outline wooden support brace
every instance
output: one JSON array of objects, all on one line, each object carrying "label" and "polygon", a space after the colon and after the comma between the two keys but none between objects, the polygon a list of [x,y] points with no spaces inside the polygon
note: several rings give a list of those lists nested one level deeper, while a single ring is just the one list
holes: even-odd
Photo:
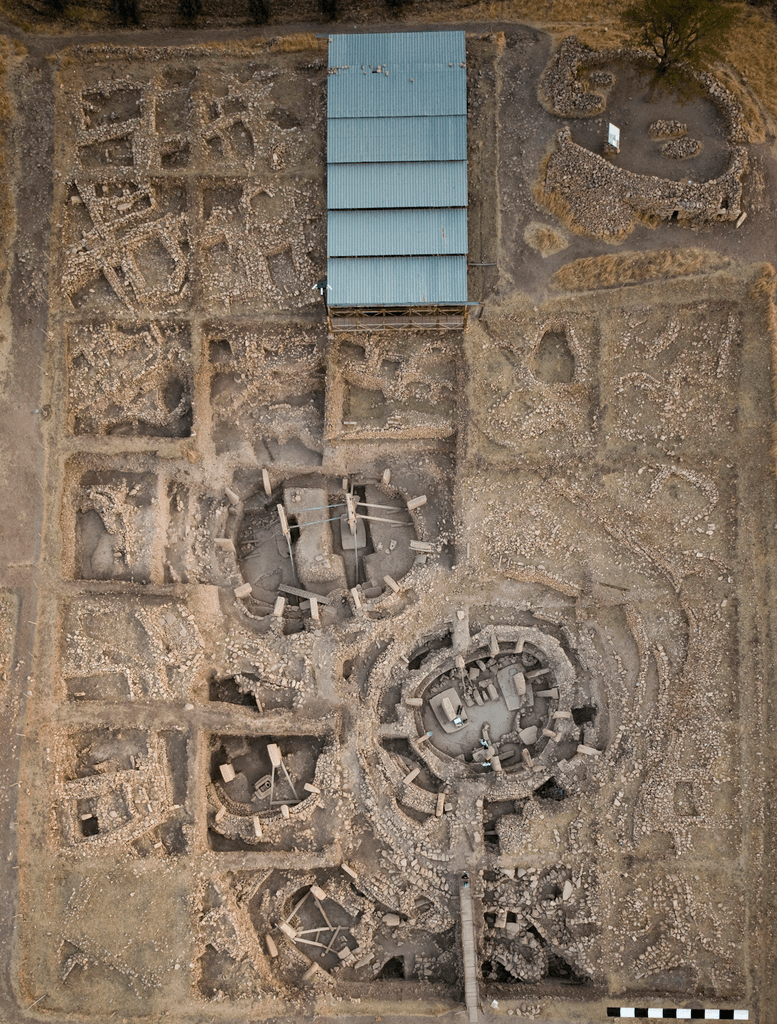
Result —
[{"label": "wooden support brace", "polygon": [[308,898],[310,893],[309,889],[293,909],[289,915],[286,919],[287,923],[296,915]]},{"label": "wooden support brace", "polygon": [[314,897],[315,899],[316,905],[321,915],[325,921],[330,930],[333,926],[326,913],[318,897]]},{"label": "wooden support brace", "polygon": [[386,523],[397,526],[402,526],[409,527],[414,524],[411,522],[401,522],[396,520],[360,513],[358,517],[365,520],[376,521]]},{"label": "wooden support brace", "polygon": [[287,595],[312,600],[316,600],[319,604],[326,605],[330,603],[330,599],[328,597],[314,593],[304,589],[294,587],[284,584],[279,584],[278,590]]},{"label": "wooden support brace", "polygon": [[357,501],[355,505],[374,509],[376,508],[396,512],[406,512],[406,506],[388,505],[363,501]]}]

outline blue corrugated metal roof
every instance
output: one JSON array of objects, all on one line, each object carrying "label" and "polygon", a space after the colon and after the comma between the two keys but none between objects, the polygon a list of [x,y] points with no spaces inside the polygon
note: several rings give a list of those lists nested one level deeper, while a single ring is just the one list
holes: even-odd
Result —
[{"label": "blue corrugated metal roof", "polygon": [[328,288],[327,299],[330,306],[406,306],[430,304],[454,305],[467,301],[467,206],[465,33],[461,32],[425,32],[330,36],[327,100],[328,130]]},{"label": "blue corrugated metal roof", "polygon": [[328,123],[327,158],[330,163],[430,161],[466,160],[466,117],[459,115],[434,117],[362,118],[330,119]]},{"label": "blue corrugated metal roof", "polygon": [[458,65],[451,67],[447,65],[389,65],[383,73],[364,72],[357,67],[328,75],[327,104],[328,118],[466,115],[466,70]]},{"label": "blue corrugated metal roof", "polygon": [[461,31],[443,31],[439,32],[382,33],[329,36],[329,67],[340,67],[346,65],[374,65],[388,63],[427,63],[444,64],[450,62],[458,64],[465,61],[465,33]]},{"label": "blue corrugated metal roof", "polygon": [[328,304],[332,306],[366,306],[463,303],[467,301],[467,264],[465,255],[448,256],[392,257],[369,257],[350,259],[329,258],[327,262]]},{"label": "blue corrugated metal roof", "polygon": [[334,210],[329,212],[327,253],[330,257],[394,255],[442,255],[467,253],[467,212],[465,208],[447,209]]},{"label": "blue corrugated metal roof", "polygon": [[467,206],[467,166],[466,161],[444,162],[388,163],[382,164],[330,164],[327,170],[327,209],[369,209]]}]

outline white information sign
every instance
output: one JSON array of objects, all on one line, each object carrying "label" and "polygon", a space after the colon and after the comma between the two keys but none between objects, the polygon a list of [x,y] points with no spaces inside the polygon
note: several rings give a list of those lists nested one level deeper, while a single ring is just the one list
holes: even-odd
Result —
[{"label": "white information sign", "polygon": [[620,148],[620,129],[611,123],[608,123],[608,144],[618,152]]}]

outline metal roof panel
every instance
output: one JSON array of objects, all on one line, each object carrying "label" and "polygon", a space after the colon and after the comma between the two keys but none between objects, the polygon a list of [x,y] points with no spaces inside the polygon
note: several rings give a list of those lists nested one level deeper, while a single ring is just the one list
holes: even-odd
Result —
[{"label": "metal roof panel", "polygon": [[389,63],[423,63],[446,64],[450,62],[458,64],[465,61],[465,33],[460,31],[411,32],[335,35],[329,36],[329,67],[341,67],[347,65],[374,65]]},{"label": "metal roof panel", "polygon": [[327,117],[332,118],[467,115],[466,88],[466,69],[456,64],[439,65],[388,65],[380,74],[354,67],[341,70],[328,76],[327,101]]},{"label": "metal roof panel", "polygon": [[374,306],[434,304],[458,304],[467,302],[467,261],[464,255],[447,256],[389,257],[368,257],[349,259],[331,258],[327,260],[327,300],[329,306]]},{"label": "metal roof panel", "polygon": [[327,205],[329,210],[443,207],[465,207],[467,203],[467,161],[442,162],[329,164],[327,170]]},{"label": "metal roof panel", "polygon": [[428,255],[467,254],[467,210],[463,208],[431,209],[341,210],[330,211],[328,215],[328,257],[363,256]]},{"label": "metal roof panel", "polygon": [[329,120],[327,135],[327,159],[331,163],[384,162],[387,158],[394,162],[467,160],[466,116],[456,116],[377,118],[346,118]]}]

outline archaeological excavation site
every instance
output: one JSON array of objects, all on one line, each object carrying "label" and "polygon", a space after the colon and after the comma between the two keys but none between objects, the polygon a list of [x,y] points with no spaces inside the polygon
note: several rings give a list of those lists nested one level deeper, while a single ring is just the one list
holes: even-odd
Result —
[{"label": "archaeological excavation site", "polygon": [[[688,70],[689,92],[656,87],[648,54],[617,31],[616,3],[536,22],[521,5],[451,3],[450,19],[422,0],[400,21],[369,0],[325,24],[313,0],[296,0],[267,24],[151,22],[141,29],[20,28],[0,3],[1,232],[0,393],[3,421],[0,618],[3,703],[0,1020],[83,1024],[428,1021],[482,1023],[508,1017],[569,1024],[642,1016],[773,1023],[777,993],[774,874],[776,504],[773,377],[777,335],[777,115],[739,52],[708,70]],[[775,52],[777,27],[769,14],[742,8],[740,23]]]}]

